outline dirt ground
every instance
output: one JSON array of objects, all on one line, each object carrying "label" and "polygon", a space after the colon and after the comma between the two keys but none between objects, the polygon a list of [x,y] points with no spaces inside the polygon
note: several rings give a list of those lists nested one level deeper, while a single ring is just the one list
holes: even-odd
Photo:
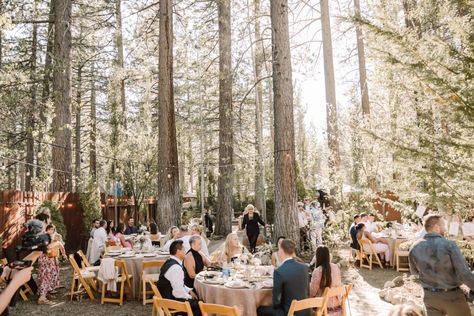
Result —
[{"label": "dirt ground", "polygon": [[117,304],[107,303],[103,305],[100,304],[100,295],[96,293],[94,301],[91,301],[87,296],[83,296],[81,301],[69,301],[69,293],[70,289],[72,268],[68,266],[63,266],[60,273],[61,283],[65,288],[61,288],[58,293],[51,298],[56,304],[51,306],[43,305],[38,305],[34,299],[27,302],[20,301],[12,311],[11,315],[65,315],[101,315],[125,316],[132,315],[151,315],[151,304],[143,305],[135,299],[125,301],[124,305],[120,306]]},{"label": "dirt ground", "polygon": [[[72,268],[66,263],[61,269],[60,275],[61,279],[61,283],[64,287],[51,299],[57,304],[50,306],[38,305],[34,296],[31,301],[26,302],[20,301],[12,311],[11,315],[15,316],[32,315],[95,315],[119,316],[138,315],[151,315],[152,305],[148,304],[144,306],[135,299],[130,300],[126,300],[122,307],[117,304],[107,303],[103,305],[100,304],[100,296],[96,293],[95,300],[91,302],[87,296],[83,296],[82,300],[70,302],[68,294],[70,289]],[[342,268],[343,283],[353,283],[354,287],[350,294],[347,306],[347,315],[356,316],[380,316],[387,315],[394,305],[380,299],[379,292],[383,287],[385,282],[393,280],[395,277],[403,275],[390,268],[383,269],[375,268],[371,271],[367,269],[358,269],[351,266]],[[213,244],[210,248],[211,253],[218,245],[218,243]],[[342,252],[343,257],[347,258],[349,253]],[[409,293],[406,295],[417,296]],[[474,315],[474,307],[472,315]]]}]

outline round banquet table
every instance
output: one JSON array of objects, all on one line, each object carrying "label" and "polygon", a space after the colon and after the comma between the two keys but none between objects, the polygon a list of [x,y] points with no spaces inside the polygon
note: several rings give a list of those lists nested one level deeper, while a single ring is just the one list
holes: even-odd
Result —
[{"label": "round banquet table", "polygon": [[[162,260],[166,260],[171,256],[167,255],[158,254],[154,257],[145,257],[140,254],[138,254],[133,257],[127,258],[114,257],[114,259],[124,261],[127,267],[129,275],[134,276],[130,279],[134,298],[138,298],[139,292],[140,278],[142,270],[142,262],[147,261]],[[146,273],[159,273],[159,268],[148,268]]]},{"label": "round banquet table", "polygon": [[391,260],[390,265],[393,267],[395,264],[395,249],[396,241],[399,240],[403,242],[407,241],[410,239],[409,238],[405,236],[401,236],[393,237],[386,234],[380,233],[374,233],[374,236],[380,238],[384,239],[387,243],[389,247],[390,254]]},{"label": "round banquet table", "polygon": [[220,304],[230,306],[236,306],[241,311],[241,315],[250,316],[255,316],[257,315],[256,311],[258,307],[267,305],[268,306],[272,306],[272,289],[265,288],[263,289],[252,289],[248,288],[238,289],[225,287],[224,285],[212,284],[204,283],[202,278],[196,277],[194,285],[198,295],[205,303]]}]

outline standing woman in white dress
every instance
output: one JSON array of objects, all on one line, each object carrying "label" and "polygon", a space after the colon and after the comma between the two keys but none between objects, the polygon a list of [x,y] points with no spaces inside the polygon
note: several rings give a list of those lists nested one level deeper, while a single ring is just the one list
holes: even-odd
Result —
[{"label": "standing woman in white dress", "polygon": [[104,252],[107,239],[107,234],[106,229],[107,225],[107,221],[103,220],[102,219],[99,223],[100,227],[94,231],[93,241],[92,244],[90,256],[90,263],[94,265],[100,258],[101,254]]}]

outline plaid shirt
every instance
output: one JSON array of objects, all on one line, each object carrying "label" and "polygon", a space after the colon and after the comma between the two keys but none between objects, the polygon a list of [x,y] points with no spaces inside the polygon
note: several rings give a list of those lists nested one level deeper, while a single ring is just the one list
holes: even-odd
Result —
[{"label": "plaid shirt", "polygon": [[418,275],[423,287],[433,289],[450,289],[458,287],[464,283],[472,290],[474,289],[474,275],[470,270],[466,261],[455,242],[444,238],[440,234],[434,233],[427,233],[424,237],[413,244],[409,253],[409,259],[411,274]]}]

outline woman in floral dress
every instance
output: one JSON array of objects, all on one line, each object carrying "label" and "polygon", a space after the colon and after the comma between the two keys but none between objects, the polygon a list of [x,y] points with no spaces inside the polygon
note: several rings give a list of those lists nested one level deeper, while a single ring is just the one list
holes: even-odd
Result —
[{"label": "woman in floral dress", "polygon": [[[57,243],[50,243],[48,246],[48,252],[41,255],[38,259],[38,297],[39,295],[38,304],[41,305],[50,305],[55,303],[47,299],[47,294],[55,294],[58,287],[60,287],[59,278],[59,269],[58,264],[56,259],[57,247]],[[50,218],[47,214],[39,214],[36,218],[43,222],[44,233],[46,229],[50,222]]]}]

